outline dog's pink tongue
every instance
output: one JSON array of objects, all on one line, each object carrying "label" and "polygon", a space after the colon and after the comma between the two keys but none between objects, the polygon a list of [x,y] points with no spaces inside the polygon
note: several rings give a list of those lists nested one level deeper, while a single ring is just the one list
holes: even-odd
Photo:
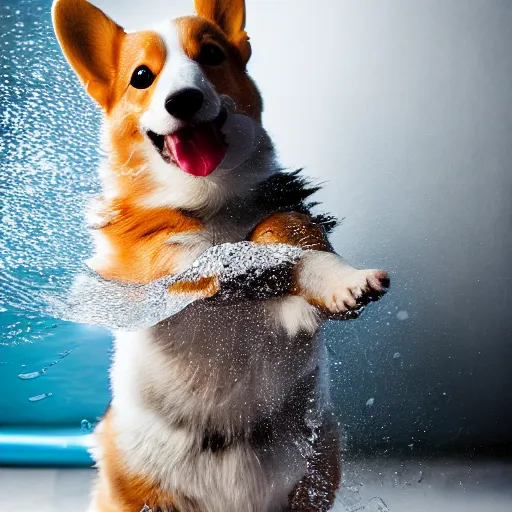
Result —
[{"label": "dog's pink tongue", "polygon": [[226,147],[217,129],[210,123],[206,123],[192,128],[185,128],[175,133],[165,137],[165,143],[179,167],[184,171],[192,175],[204,177],[209,175],[216,169],[223,159],[226,153]]}]

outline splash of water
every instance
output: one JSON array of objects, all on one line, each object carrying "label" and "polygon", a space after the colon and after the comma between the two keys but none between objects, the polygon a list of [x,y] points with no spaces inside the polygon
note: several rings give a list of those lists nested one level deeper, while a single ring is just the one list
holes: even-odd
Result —
[{"label": "splash of water", "polygon": [[366,500],[363,500],[360,493],[360,485],[345,485],[340,489],[333,512],[390,512],[390,510],[382,498],[376,496]]},{"label": "splash of water", "polygon": [[[195,282],[202,278],[214,276],[218,277],[222,294],[229,298],[249,291],[260,296],[273,295],[286,291],[289,285],[283,267],[290,266],[298,260],[302,252],[299,248],[282,244],[262,245],[249,242],[219,244],[205,251],[193,264],[189,269],[176,276],[167,276],[144,285],[130,284],[106,280],[91,272],[80,275],[72,290],[70,298],[59,302],[54,296],[47,298],[52,305],[51,312],[67,320],[84,323],[104,325],[113,328],[132,330],[150,327],[180,311],[200,297],[198,295],[169,293],[168,289],[170,285],[182,282]],[[255,291],[254,284],[264,275],[259,288]]]},{"label": "splash of water", "polygon": [[51,26],[50,5],[47,0],[19,0],[15,2],[3,2],[0,6],[1,29],[0,34],[0,183],[0,346],[40,340],[52,335],[57,322],[43,316],[45,304],[40,302],[42,292],[58,291],[70,286],[83,261],[90,255],[90,241],[84,226],[82,215],[84,205],[99,189],[96,170],[101,156],[97,149],[100,115],[63,58]]}]

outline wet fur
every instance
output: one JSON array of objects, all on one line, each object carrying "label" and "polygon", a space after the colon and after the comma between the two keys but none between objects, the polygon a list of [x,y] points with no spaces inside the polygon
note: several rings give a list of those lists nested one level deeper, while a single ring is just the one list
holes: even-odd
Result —
[{"label": "wet fur", "polygon": [[[229,300],[219,292],[216,278],[190,283],[169,292],[200,293],[205,298],[148,330],[115,333],[115,353],[111,370],[112,404],[96,431],[95,456],[99,471],[89,512],[139,512],[145,505],[155,512],[237,512],[320,511],[330,509],[340,480],[338,430],[330,406],[326,350],[316,333],[325,318],[357,316],[361,306],[385,293],[389,280],[383,271],[354,269],[335,254],[326,236],[336,223],[330,215],[311,215],[310,195],[316,191],[300,173],[282,173],[269,138],[261,125],[262,100],[245,67],[252,51],[245,29],[244,0],[195,0],[197,15],[159,24],[151,31],[128,33],[85,0],[55,0],[53,10],[54,28],[66,58],[104,113],[104,145],[108,156],[100,171],[104,190],[90,214],[96,250],[90,264],[102,277],[141,284],[186,269],[207,247],[225,242],[287,243],[304,248],[305,256],[290,273],[289,294],[280,297],[251,294]],[[164,111],[165,97],[185,86],[200,89],[207,99],[195,122],[211,122],[223,107],[229,112],[223,130],[229,149],[220,167],[206,178],[194,178],[161,157],[148,132],[164,136],[181,128],[182,124]],[[221,68],[197,64],[201,49],[205,43],[217,44],[227,56]],[[131,72],[139,64],[147,64],[157,77],[150,88],[139,90],[129,86]]]}]

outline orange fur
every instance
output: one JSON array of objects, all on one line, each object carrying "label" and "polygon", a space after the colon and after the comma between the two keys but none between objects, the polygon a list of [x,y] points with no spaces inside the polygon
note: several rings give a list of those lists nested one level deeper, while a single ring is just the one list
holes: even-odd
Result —
[{"label": "orange fur", "polygon": [[175,22],[179,30],[181,43],[186,55],[191,59],[196,60],[203,44],[212,42],[221,47],[227,56],[226,60],[222,65],[213,67],[202,66],[203,71],[211,83],[213,83],[218,94],[227,94],[236,103],[237,111],[260,121],[262,110],[262,101],[258,90],[246,71],[245,61],[238,47],[233,44],[222,30],[213,23],[204,18],[190,16],[177,19]]},{"label": "orange fur", "polygon": [[166,208],[146,209],[135,205],[127,200],[113,201],[110,207],[114,213],[113,219],[101,228],[101,232],[113,249],[113,253],[109,259],[108,264],[96,269],[104,278],[137,283],[146,283],[177,271],[176,260],[182,247],[167,241],[173,235],[200,231],[202,226],[199,220],[185,215],[180,211]]},{"label": "orange fur", "polygon": [[294,212],[283,212],[274,214],[265,219],[256,226],[251,236],[251,240],[258,243],[268,244],[277,243],[283,243],[311,250],[332,251],[332,247],[329,242],[323,228],[317,224],[313,223],[310,216]]},{"label": "orange fur", "polygon": [[194,0],[195,8],[198,15],[216,24],[228,37],[230,41],[238,50],[245,64],[249,60],[251,53],[251,49],[248,36],[244,29],[245,27],[245,0]]},{"label": "orange fur", "polygon": [[145,31],[127,34],[123,29],[101,11],[90,3],[83,0],[59,0],[54,2],[52,14],[56,34],[64,54],[85,86],[88,93],[100,104],[107,114],[123,99],[133,106],[138,103],[140,111],[150,100],[151,90],[135,90],[129,87],[131,74],[138,65],[143,64],[147,65],[157,77],[165,62],[165,48],[159,35],[153,32]]},{"label": "orange fur", "polygon": [[157,484],[140,475],[132,474],[123,461],[122,455],[118,450],[116,444],[116,434],[111,423],[111,413],[109,410],[101,422],[102,429],[96,435],[103,454],[100,468],[95,497],[96,505],[98,512],[139,512],[146,505],[153,510],[159,509],[172,511],[176,510],[176,497],[162,491]]},{"label": "orange fur", "polygon": [[[144,136],[140,129],[140,118],[149,106],[152,96],[153,88],[156,84],[166,59],[166,52],[163,41],[159,35],[150,31],[146,31],[126,35],[120,48],[118,70],[113,85],[112,104],[106,111],[106,118],[110,168],[115,175],[115,184],[120,196],[125,196],[134,199],[139,199],[148,195],[155,189],[150,175],[147,171],[148,163],[143,144]],[[156,76],[153,86],[147,89],[136,89],[129,86],[132,73],[141,64],[147,65]]]},{"label": "orange fur", "polygon": [[53,4],[52,12],[53,22],[56,34],[64,54],[84,85],[88,93],[103,107],[108,107],[111,102],[111,94],[113,81],[117,70],[117,58],[122,41],[126,35],[123,30],[100,10],[88,2],[81,0],[59,0]]},{"label": "orange fur", "polygon": [[213,296],[218,292],[219,288],[218,278],[213,277],[201,277],[198,281],[192,282],[180,282],[169,286],[168,290],[172,293],[191,294],[200,294],[204,298]]},{"label": "orange fur", "polygon": [[[260,222],[253,231],[251,237],[251,241],[264,244],[281,243],[300,247],[306,250],[315,250],[332,252],[333,249],[323,228],[317,224],[313,223],[310,216],[294,212],[284,212],[272,215]],[[297,277],[300,270],[300,262],[294,268],[291,294],[303,296],[311,304],[324,311],[328,311],[326,305],[320,300],[305,293],[299,286]]]}]

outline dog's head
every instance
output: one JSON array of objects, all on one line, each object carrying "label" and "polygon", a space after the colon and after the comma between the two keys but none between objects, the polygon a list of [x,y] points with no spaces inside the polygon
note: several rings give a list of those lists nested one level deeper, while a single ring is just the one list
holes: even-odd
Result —
[{"label": "dog's head", "polygon": [[142,201],[155,206],[166,205],[192,209],[205,207],[211,202],[240,185],[230,183],[247,161],[260,150],[262,141],[268,142],[261,127],[262,102],[258,90],[246,72],[246,64],[252,52],[245,29],[245,0],[195,0],[196,15],[163,22],[148,31],[126,32],[100,10],[85,0],[55,0],[53,7],[53,20],[56,33],[64,54],[92,97],[104,109],[107,146],[111,171],[116,173],[115,185],[120,193],[138,193]]}]

